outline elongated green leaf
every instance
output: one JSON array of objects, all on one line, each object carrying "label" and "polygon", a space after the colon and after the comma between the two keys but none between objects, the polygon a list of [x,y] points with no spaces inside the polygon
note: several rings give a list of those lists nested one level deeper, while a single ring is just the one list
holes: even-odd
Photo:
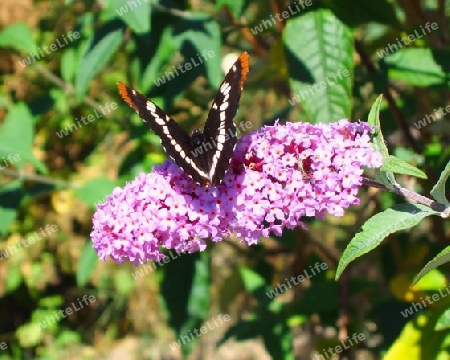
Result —
[{"label": "elongated green leaf", "polygon": [[389,172],[410,175],[424,179],[428,179],[425,173],[403,160],[396,157],[390,154],[387,158],[386,157],[380,170]]},{"label": "elongated green leaf", "polygon": [[[162,286],[162,293],[167,309],[170,325],[178,335],[185,335],[193,329],[197,328],[204,322],[209,303],[209,273],[207,269],[208,256],[206,252],[201,254],[192,254],[180,256],[163,267],[164,275]],[[181,349],[184,354],[188,354],[194,345],[194,341],[184,345]],[[197,296],[200,303],[194,305]],[[198,307],[204,307],[202,310]]]},{"label": "elongated green leaf", "polygon": [[17,103],[8,114],[0,131],[0,154],[5,160],[0,161],[0,166],[14,166],[20,168],[27,162],[30,163],[43,173],[47,173],[47,169],[45,165],[35,157],[32,151],[32,146],[34,134],[34,120],[27,105],[23,103]]},{"label": "elongated green leaf", "polygon": [[161,71],[163,64],[167,62],[172,56],[175,51],[178,47],[178,41],[173,35],[173,29],[171,26],[167,26],[163,31],[158,47],[151,61],[148,65],[140,79],[140,87],[141,91],[147,91],[155,86],[157,87],[166,83],[166,77],[163,71]]},{"label": "elongated green leaf", "polygon": [[447,262],[450,261],[450,245],[443,250],[435,257],[430,261],[427,264],[420,272],[416,277],[413,282],[411,286],[415,285],[422,277],[430,271]]},{"label": "elongated green leaf", "polygon": [[447,282],[444,274],[440,271],[435,269],[431,269],[428,273],[424,274],[424,276],[415,285],[411,284],[410,288],[414,287],[414,291],[433,291],[438,290],[446,286]]},{"label": "elongated green leaf", "polygon": [[200,253],[193,254],[180,256],[164,265],[159,271],[163,271],[164,275],[161,286],[161,292],[167,311],[169,324],[178,335],[190,318],[188,308],[188,304],[195,276],[196,264],[200,259]]},{"label": "elongated green leaf", "polygon": [[414,48],[406,49],[406,48],[397,51],[383,59],[387,67],[389,78],[393,80],[400,80],[412,85],[426,87],[440,85],[446,87],[450,85],[447,74],[444,67],[447,60],[450,56],[450,50],[433,50],[422,48]]},{"label": "elongated green leaf", "polygon": [[439,215],[439,211],[438,213],[423,205],[417,204],[401,204],[375,215],[366,222],[358,233],[354,237],[347,246],[340,260],[335,278],[338,279],[344,270],[352,261],[379,246],[384,239],[390,234],[395,232],[413,227],[424,218],[431,215]]},{"label": "elongated green leaf", "polygon": [[123,29],[118,29],[109,33],[88,50],[83,56],[79,64],[79,69],[76,78],[76,92],[78,101],[81,101],[87,90],[89,81],[93,79],[100,69],[104,65],[108,62],[117,50],[122,40],[123,33]]},{"label": "elongated green leaf", "polygon": [[[445,332],[436,332],[435,329],[436,322],[440,315],[440,311],[432,310],[430,308],[418,314],[417,317],[411,319],[403,328],[400,334],[396,339],[383,357],[383,360],[401,360],[443,359],[448,358],[448,334]],[[412,306],[411,308],[407,310],[412,310]]]},{"label": "elongated green leaf", "polygon": [[122,19],[134,32],[139,34],[146,33],[150,31],[151,10],[151,5],[157,1],[155,0],[148,1],[143,0],[138,2],[136,1],[110,0],[105,0],[107,7],[106,11],[110,11],[114,16]]},{"label": "elongated green leaf", "polygon": [[384,137],[381,130],[381,126],[379,116],[381,105],[383,99],[383,95],[379,95],[378,97],[372,106],[368,116],[368,125],[376,127],[375,132],[375,136],[373,142],[375,147],[383,156],[385,159],[389,154],[388,149],[385,142]]},{"label": "elongated green leaf", "polygon": [[111,194],[113,189],[117,186],[117,184],[105,177],[100,177],[88,181],[81,186],[75,189],[75,196],[87,204],[93,207],[100,202],[104,201],[107,195]]},{"label": "elongated green leaf", "polygon": [[23,23],[14,23],[0,31],[0,47],[13,48],[21,51],[32,52],[36,51],[36,44],[35,44],[31,30],[27,24]]},{"label": "elongated green leaf", "polygon": [[21,193],[22,181],[18,180],[10,183],[0,186],[0,234],[3,235],[7,233],[10,225],[16,218],[20,203],[21,199]]},{"label": "elongated green leaf", "polygon": [[437,321],[435,328],[436,331],[448,329],[450,328],[450,309],[448,309],[444,311],[444,312],[439,318]]},{"label": "elongated green leaf", "polygon": [[210,284],[209,261],[209,255],[207,252],[203,252],[198,260],[195,265],[195,275],[188,304],[188,311],[191,317],[193,317],[199,320],[203,320],[207,318],[209,309],[210,301],[210,295],[209,288]]},{"label": "elongated green leaf", "polygon": [[79,261],[78,266],[76,277],[77,285],[81,287],[86,285],[92,274],[98,262],[98,256],[93,247],[90,241],[85,245]]},{"label": "elongated green leaf", "polygon": [[450,162],[448,162],[444,170],[441,174],[439,180],[430,192],[433,198],[440,203],[450,206],[450,202],[449,201],[446,197],[446,183],[450,176]]},{"label": "elongated green leaf", "polygon": [[[376,100],[371,109],[369,113],[368,120],[368,124],[376,127],[375,132],[373,143],[374,148],[382,154],[384,163],[389,156],[388,149],[382,133],[380,120],[379,115],[382,99],[382,94]],[[397,184],[393,173],[385,170],[376,173],[376,180],[385,185],[389,189],[393,189]]]},{"label": "elongated green leaf", "polygon": [[353,33],[328,10],[319,10],[297,17],[289,18],[283,36],[290,79],[294,95],[288,102],[292,105],[299,103],[311,117],[310,121],[314,123],[321,122],[333,122],[341,118],[347,118],[351,116],[352,80],[354,64],[353,57]]},{"label": "elongated green leaf", "polygon": [[219,87],[222,79],[222,71],[220,71],[221,58],[220,54],[221,45],[222,41],[220,28],[216,20],[210,17],[200,13],[195,13],[186,20],[178,22],[174,28],[174,33],[179,35],[175,36],[175,40],[179,42],[185,56],[184,67],[189,63],[192,69],[187,71],[188,76],[180,77],[179,81],[171,82],[171,85],[176,88],[179,87],[178,83],[184,79],[189,79],[189,74],[194,74],[196,69],[204,67],[208,81],[215,90]]},{"label": "elongated green leaf", "polygon": [[77,53],[75,49],[69,48],[67,50],[63,52],[61,59],[61,73],[64,80],[69,83],[72,83],[77,69]]}]

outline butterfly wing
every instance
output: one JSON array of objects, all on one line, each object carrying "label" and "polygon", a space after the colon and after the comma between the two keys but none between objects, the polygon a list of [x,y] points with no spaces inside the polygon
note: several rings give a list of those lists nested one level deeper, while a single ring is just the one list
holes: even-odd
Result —
[{"label": "butterfly wing", "polygon": [[201,184],[205,184],[209,182],[207,172],[202,165],[200,159],[196,156],[196,152],[190,137],[179,124],[171,118],[161,109],[155,104],[137,91],[132,89],[120,82],[117,82],[119,92],[123,99],[127,103],[134,109],[153,132],[160,137],[162,146],[169,157],[190,176],[195,181]]},{"label": "butterfly wing", "polygon": [[249,58],[248,53],[244,52],[239,57],[230,69],[221,85],[217,94],[213,102],[205,124],[203,134],[205,143],[211,142],[212,146],[206,155],[208,164],[207,175],[211,184],[216,185],[220,184],[228,168],[233,155],[237,140],[236,127],[233,121],[237,111],[244,83],[249,70]]}]

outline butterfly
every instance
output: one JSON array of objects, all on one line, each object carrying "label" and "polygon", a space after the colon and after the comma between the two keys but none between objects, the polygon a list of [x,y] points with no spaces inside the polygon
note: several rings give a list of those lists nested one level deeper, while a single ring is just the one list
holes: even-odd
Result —
[{"label": "butterfly", "polygon": [[117,83],[120,95],[139,115],[151,130],[160,137],[161,144],[168,156],[188,175],[199,184],[207,186],[219,186],[224,177],[234,152],[237,140],[236,127],[233,121],[237,111],[244,83],[249,71],[249,56],[245,51],[238,58],[225,77],[213,102],[205,123],[203,131],[194,130],[191,136],[174,120],[153,102],[135,90],[120,82]]}]

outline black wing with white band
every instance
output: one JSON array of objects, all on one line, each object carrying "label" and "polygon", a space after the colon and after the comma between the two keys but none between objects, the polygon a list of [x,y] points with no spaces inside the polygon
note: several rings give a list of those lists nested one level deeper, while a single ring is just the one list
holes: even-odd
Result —
[{"label": "black wing with white band", "polygon": [[220,183],[229,167],[230,162],[233,155],[237,140],[236,127],[233,120],[237,112],[244,82],[247,76],[249,69],[249,56],[245,51],[233,65],[225,77],[213,102],[204,127],[203,135],[206,142],[211,141],[213,148],[209,150],[207,155],[208,169],[208,175],[212,184]]},{"label": "black wing with white band", "polygon": [[140,93],[119,82],[118,87],[121,96],[139,115],[152,131],[160,137],[162,145],[167,155],[195,181],[204,185],[212,185],[216,186],[220,184],[231,161],[236,143],[236,127],[232,121],[236,114],[238,107],[243,85],[249,70],[249,59],[248,54],[244,52],[237,60],[229,71],[220,87],[219,91],[214,100],[206,121],[203,133],[195,131],[192,137],[177,123],[155,104]]}]

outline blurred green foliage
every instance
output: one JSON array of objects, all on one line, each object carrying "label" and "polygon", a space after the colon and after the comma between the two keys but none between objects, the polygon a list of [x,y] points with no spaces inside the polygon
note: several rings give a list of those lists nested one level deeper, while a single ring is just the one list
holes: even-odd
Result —
[{"label": "blurred green foliage", "polygon": [[[341,118],[365,119],[379,93],[387,100],[381,104],[380,122],[389,152],[426,172],[427,180],[398,175],[397,180],[427,196],[450,159],[450,125],[448,111],[450,61],[447,4],[442,1],[407,2],[393,1],[221,1],[144,0],[64,1],[2,0],[0,15],[0,167],[0,302],[0,359],[121,358],[134,359],[242,359],[246,358],[307,359],[345,342],[356,333],[365,338],[341,353],[366,359],[448,359],[448,340],[448,298],[434,302],[413,316],[405,317],[401,312],[447,286],[445,265],[433,270],[411,288],[411,282],[431,257],[442,252],[449,240],[449,225],[437,217],[429,217],[412,229],[389,235],[383,246],[352,263],[335,282],[337,266],[346,245],[368,218],[399,201],[397,196],[365,188],[360,192],[361,204],[341,218],[307,222],[309,230],[286,231],[281,238],[261,239],[261,243],[249,248],[233,239],[217,243],[202,254],[176,255],[168,264],[134,266],[98,261],[89,239],[93,210],[113,189],[165,159],[158,139],[117,95],[116,82],[121,81],[146,94],[188,130],[201,127],[227,66],[222,60],[229,54],[250,53],[251,67],[236,121],[251,121],[254,130],[279,118],[291,121],[334,122]],[[327,263],[327,269],[285,290],[288,279],[308,271],[318,263]],[[167,75],[180,64],[193,63],[206,49],[215,55],[170,80]],[[178,347],[173,343],[209,322],[218,326]],[[96,301],[67,315],[85,296],[94,296]],[[219,314],[228,314],[232,321],[214,323]],[[441,184],[438,196],[445,199],[445,184]],[[56,225],[57,231],[45,231],[47,225]]]}]

